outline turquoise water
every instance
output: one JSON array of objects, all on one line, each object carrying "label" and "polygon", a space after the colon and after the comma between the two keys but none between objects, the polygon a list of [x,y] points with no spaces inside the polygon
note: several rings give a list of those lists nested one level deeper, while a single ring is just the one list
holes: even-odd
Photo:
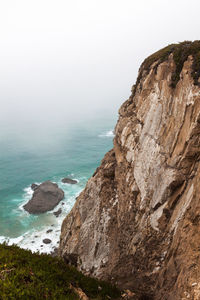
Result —
[{"label": "turquoise water", "polygon": [[[75,124],[68,124],[62,128],[41,134],[36,134],[24,132],[9,132],[0,137],[0,238],[0,242],[16,243],[24,248],[28,248],[34,251],[49,252],[55,247],[59,240],[60,228],[63,219],[73,206],[76,197],[84,187],[88,179],[93,173],[106,152],[112,148],[112,144],[113,138],[112,131],[117,118],[108,116],[103,118],[100,117],[90,121],[86,120]],[[39,215],[30,215],[24,211],[22,206],[31,198],[32,192],[30,187],[32,183],[40,183],[46,180],[50,180],[57,183],[65,192],[65,199],[53,210],[56,211],[60,206],[62,209],[62,214],[57,218],[50,212]],[[68,176],[78,180],[78,184],[74,185],[62,184],[61,179]],[[44,245],[41,240],[48,236],[53,242],[49,245]],[[52,227],[52,232],[46,235],[46,230]]]}]

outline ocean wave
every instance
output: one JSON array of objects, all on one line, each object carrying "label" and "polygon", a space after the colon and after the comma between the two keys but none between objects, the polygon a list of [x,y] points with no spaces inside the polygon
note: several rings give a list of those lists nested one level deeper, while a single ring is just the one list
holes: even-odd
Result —
[{"label": "ocean wave", "polygon": [[[27,232],[24,234],[16,238],[11,238],[3,236],[0,236],[0,243],[4,242],[9,245],[17,245],[21,248],[30,250],[33,252],[45,253],[49,254],[53,252],[58,246],[59,245],[60,231],[59,227],[52,224],[51,226],[45,227],[39,230],[34,230]],[[43,242],[44,239],[48,239],[52,241],[48,245]],[[50,231],[47,233],[48,229]]]},{"label": "ocean wave", "polygon": [[99,137],[114,137],[115,135],[113,130],[109,130],[109,131],[103,133],[98,136]]},{"label": "ocean wave", "polygon": [[[29,228],[32,227],[32,229],[28,230],[22,235],[15,238],[11,238],[4,236],[0,236],[0,243],[6,242],[9,246],[15,244],[22,248],[31,250],[32,252],[47,253],[47,254],[51,253],[58,247],[59,243],[61,228],[62,223],[64,219],[71,209],[71,205],[73,201],[71,198],[69,203],[62,201],[53,210],[41,215],[34,215],[34,222],[33,219],[33,215],[29,215],[28,213],[24,211],[24,214],[26,214],[26,220],[23,221],[27,223],[28,220],[32,220],[33,222]],[[62,210],[61,214],[57,218],[53,213],[59,210],[61,208]],[[48,244],[46,244],[42,241],[45,239],[49,239],[52,241]],[[48,224],[43,224],[46,222]]]},{"label": "ocean wave", "polygon": [[[67,214],[69,213],[73,206],[75,202],[76,197],[81,193],[82,187],[77,184],[75,185],[70,185],[62,183],[61,178],[55,182],[65,191],[65,197],[54,209],[43,214],[36,215],[32,215],[25,211],[23,207],[26,202],[30,200],[33,194],[33,191],[30,186],[24,188],[23,201],[15,210],[14,213],[18,217],[18,221],[22,224],[27,227],[27,231],[24,234],[14,238],[4,236],[0,236],[0,244],[5,242],[9,245],[15,244],[22,248],[31,250],[33,252],[45,253],[49,254],[53,252],[59,245],[60,236],[62,223]],[[57,217],[53,214],[60,209],[62,210],[61,214]],[[45,239],[49,239],[52,241],[48,244],[46,244],[42,241]],[[82,178],[76,179],[78,182],[82,181]]]}]

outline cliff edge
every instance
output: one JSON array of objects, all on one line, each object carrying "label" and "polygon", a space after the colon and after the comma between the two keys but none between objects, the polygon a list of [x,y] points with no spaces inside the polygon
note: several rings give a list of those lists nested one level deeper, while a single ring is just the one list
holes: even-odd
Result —
[{"label": "cliff edge", "polygon": [[149,299],[173,300],[178,299],[200,299],[200,148],[200,41],[194,41],[171,45],[157,52],[146,59],[140,67],[137,82],[133,87],[131,96],[121,107],[119,111],[119,119],[115,129],[114,148],[106,154],[100,166],[89,180],[85,188],[78,198],[73,208],[62,224],[60,244],[60,253],[66,261],[76,265],[84,273],[98,278],[111,281],[124,289],[129,289]]}]

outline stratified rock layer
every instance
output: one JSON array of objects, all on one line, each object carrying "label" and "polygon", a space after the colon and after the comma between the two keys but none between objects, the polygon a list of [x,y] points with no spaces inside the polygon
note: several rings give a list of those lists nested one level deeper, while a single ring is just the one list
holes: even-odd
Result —
[{"label": "stratified rock layer", "polygon": [[111,280],[119,286],[150,296],[154,299],[170,300],[181,299],[200,299],[200,166],[199,162],[200,154],[200,87],[194,84],[192,74],[193,57],[189,56],[183,65],[179,80],[175,88],[171,86],[171,78],[176,68],[172,52],[166,60],[158,64],[158,61],[153,62],[148,71],[141,67],[139,74],[139,80],[130,97],[122,106],[119,111],[119,119],[115,129],[114,148],[106,154],[100,166],[89,180],[84,190],[78,198],[72,210],[63,222],[60,243],[60,254],[69,262],[71,257],[76,258],[76,263],[79,269],[85,273],[102,279]]}]

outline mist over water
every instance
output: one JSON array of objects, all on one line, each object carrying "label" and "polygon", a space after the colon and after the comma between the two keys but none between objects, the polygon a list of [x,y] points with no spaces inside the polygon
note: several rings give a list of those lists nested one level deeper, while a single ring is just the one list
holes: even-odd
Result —
[{"label": "mist over water", "polygon": [[[75,202],[75,198],[84,187],[88,179],[93,173],[106,152],[112,148],[112,144],[113,134],[111,134],[117,117],[107,118],[104,114],[104,118],[96,116],[95,119],[81,121],[71,124],[66,124],[53,130],[32,133],[26,128],[22,135],[16,133],[8,134],[1,138],[0,161],[0,242],[16,243],[22,247],[41,252],[51,252],[57,245],[59,237],[62,220],[70,210]],[[30,187],[32,183],[40,183],[46,180],[50,180],[57,183],[65,192],[65,198],[53,211],[38,215],[30,215],[23,210],[23,206],[32,196],[32,192]],[[60,180],[65,177],[69,177],[78,180],[78,184],[74,185],[64,184]],[[48,245],[43,245],[43,238],[52,238],[52,243]],[[52,214],[60,208],[62,209],[62,214],[57,218]],[[45,233],[49,228],[53,230],[50,235]]]},{"label": "mist over water", "polygon": [[[148,1],[118,0],[101,1],[89,0],[82,1],[50,0],[36,1],[18,0],[9,0],[0,2],[0,242],[4,241],[17,242],[20,246],[37,251],[49,252],[57,245],[62,220],[71,209],[75,201],[75,197],[79,194],[107,151],[112,148],[113,131],[117,118],[117,112],[121,104],[129,97],[131,88],[136,79],[139,66],[147,56],[168,44],[186,40],[199,39],[199,1],[191,0],[189,5],[187,0],[175,0],[171,6],[168,1],[152,0]],[[23,204],[31,198],[30,185],[34,182],[41,182],[51,180],[57,183],[65,192],[64,204],[61,204],[63,213],[58,219],[51,212],[36,216],[29,215],[23,209]],[[41,243],[48,227],[54,228],[49,237],[55,242],[46,247]],[[67,176],[75,178],[79,181],[76,186],[63,185],[61,179]]]},{"label": "mist over water", "polygon": [[190,6],[186,0],[174,0],[172,8],[167,1],[153,0],[149,1],[115,0],[106,1],[80,0],[71,1],[59,0],[36,0],[32,2],[24,0],[1,1],[0,8],[0,129],[0,136],[10,134],[21,136],[26,136],[28,132],[39,141],[40,134],[42,142],[44,136],[58,128],[66,128],[66,124],[71,124],[104,114],[115,115],[121,103],[128,98],[132,86],[135,82],[139,66],[145,58],[153,52],[168,44],[185,40],[199,39],[199,21],[198,10],[200,3],[196,0],[191,0]]}]

